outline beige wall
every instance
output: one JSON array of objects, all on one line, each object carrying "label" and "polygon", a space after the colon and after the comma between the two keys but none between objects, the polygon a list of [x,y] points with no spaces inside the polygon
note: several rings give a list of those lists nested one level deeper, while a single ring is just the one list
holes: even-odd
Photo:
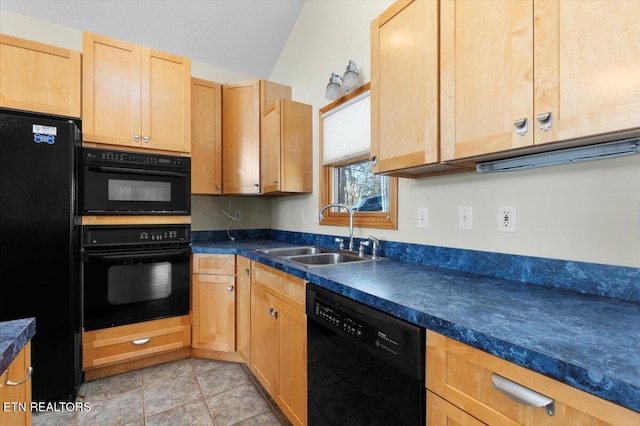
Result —
[{"label": "beige wall", "polygon": [[[528,171],[486,175],[473,173],[448,177],[399,180],[399,228],[396,232],[356,228],[356,235],[362,237],[372,235],[389,240],[627,266],[640,267],[640,154],[638,156]],[[270,79],[293,86],[293,99],[314,105],[314,167],[317,175],[318,141],[318,109],[326,104],[324,90],[331,72],[342,73],[349,59],[354,60],[362,69],[365,80],[369,80],[369,22],[393,2],[387,1],[330,1],[308,0],[300,15]],[[272,198],[193,196],[193,230],[268,228],[316,233],[345,234],[345,228],[319,226],[316,219],[318,211],[317,176],[314,180],[314,194]],[[79,30],[47,23],[2,10],[0,26],[3,33],[81,51],[81,34]],[[194,62],[192,66],[194,76],[220,82],[243,80],[249,76]],[[517,205],[518,232],[514,234],[498,233],[497,228],[497,208],[501,205]],[[473,231],[457,230],[457,208],[462,205],[473,205]],[[429,229],[419,229],[415,227],[417,206],[429,207]],[[242,221],[233,223],[220,212],[225,209],[242,211]],[[304,214],[304,223],[298,222],[301,210]]]},{"label": "beige wall", "polygon": [[[396,232],[356,228],[356,235],[362,238],[372,234],[382,239],[432,245],[628,266],[640,267],[640,155],[631,157],[503,174],[468,174],[439,178],[399,179],[399,228]],[[365,80],[369,80],[370,45],[369,40],[369,22],[392,3],[388,1],[307,1],[270,78],[293,86],[294,99],[314,105],[314,164],[317,176],[318,140],[317,110],[328,103],[324,98],[324,91],[331,72],[342,73],[350,58],[364,69]],[[272,200],[271,226],[275,229],[334,234],[345,234],[345,228],[319,226],[315,217],[318,211],[318,183],[316,175],[313,195]],[[497,231],[498,209],[502,205],[517,205],[517,233],[502,233]],[[458,206],[473,206],[473,231],[458,230]],[[429,212],[429,229],[416,229],[416,208],[427,205]],[[298,219],[300,211],[304,211],[305,223],[301,224]]]}]

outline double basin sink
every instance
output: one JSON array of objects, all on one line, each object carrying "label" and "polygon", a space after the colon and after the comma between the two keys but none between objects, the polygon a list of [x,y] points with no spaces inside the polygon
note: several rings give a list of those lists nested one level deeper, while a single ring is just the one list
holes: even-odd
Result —
[{"label": "double basin sink", "polygon": [[292,247],[261,249],[256,250],[257,252],[289,261],[300,264],[308,268],[341,264],[365,262],[373,260],[372,256],[360,256],[356,253],[313,246],[298,246]]}]

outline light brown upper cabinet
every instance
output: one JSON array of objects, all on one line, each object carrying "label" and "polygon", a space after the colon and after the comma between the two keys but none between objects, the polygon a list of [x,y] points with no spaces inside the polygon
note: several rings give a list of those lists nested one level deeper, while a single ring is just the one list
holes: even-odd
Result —
[{"label": "light brown upper cabinet", "polygon": [[222,118],[223,128],[223,194],[261,194],[260,181],[260,152],[261,118],[267,106],[273,103],[279,98],[291,99],[291,87],[263,80],[252,80],[240,82],[223,84],[222,94],[223,104]]},{"label": "light brown upper cabinet", "polygon": [[191,65],[189,59],[86,32],[83,36],[83,133],[84,141],[166,151],[190,152],[191,134],[190,110],[191,104]]},{"label": "light brown upper cabinet", "polygon": [[0,106],[10,108],[40,112],[72,117],[80,117],[81,111],[81,53],[40,43],[0,34]]},{"label": "light brown upper cabinet", "polygon": [[196,194],[205,194],[218,195],[222,193],[222,143],[221,110],[222,88],[221,84],[199,79],[191,78],[191,131],[192,135],[191,144],[191,193]]},{"label": "light brown upper cabinet", "polygon": [[544,145],[554,142],[564,142],[564,146],[585,144],[640,134],[640,1],[500,1],[458,0],[441,2],[441,135],[443,160],[455,160],[483,156],[490,158],[512,156],[517,148],[530,147],[520,152],[555,149],[561,145]]},{"label": "light brown upper cabinet", "polygon": [[261,165],[260,169],[262,193],[312,193],[312,106],[286,99],[279,99],[273,104],[267,107],[262,117],[261,130]]},{"label": "light brown upper cabinet", "polygon": [[431,173],[452,170],[453,167],[440,164],[439,111],[438,1],[397,1],[371,23],[371,158],[374,164],[371,171],[395,176],[414,177]]}]

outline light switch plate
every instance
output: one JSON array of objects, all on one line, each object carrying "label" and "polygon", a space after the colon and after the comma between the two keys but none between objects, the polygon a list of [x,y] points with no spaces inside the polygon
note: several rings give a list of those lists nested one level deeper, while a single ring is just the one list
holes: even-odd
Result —
[{"label": "light switch plate", "polygon": [[428,228],[428,208],[426,207],[418,207],[417,210],[417,225],[416,223],[417,228]]},{"label": "light switch plate", "polygon": [[458,208],[459,228],[461,230],[472,230],[472,206],[461,206]]}]

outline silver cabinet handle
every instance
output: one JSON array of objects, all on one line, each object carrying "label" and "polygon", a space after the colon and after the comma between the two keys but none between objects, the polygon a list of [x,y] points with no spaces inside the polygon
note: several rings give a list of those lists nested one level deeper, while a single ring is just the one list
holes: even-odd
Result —
[{"label": "silver cabinet handle", "polygon": [[279,182],[278,180],[274,180],[273,182],[274,186],[278,186]]},{"label": "silver cabinet handle", "polygon": [[551,112],[548,112],[537,115],[536,118],[540,124],[540,129],[545,132],[549,130],[552,126],[552,114]]},{"label": "silver cabinet handle", "polygon": [[250,270],[249,268],[245,268],[245,273],[248,275],[250,275]]},{"label": "silver cabinet handle", "polygon": [[135,143],[139,143],[140,139],[140,136],[139,135],[135,135],[134,134],[133,139]]},{"label": "silver cabinet handle", "polygon": [[28,367],[27,369],[27,373],[26,377],[21,380],[17,382],[12,381],[7,379],[5,383],[8,386],[18,386],[24,383],[31,378],[33,372],[33,368],[32,367]]},{"label": "silver cabinet handle", "polygon": [[277,320],[278,318],[278,311],[274,310],[272,310],[271,315],[273,318]]},{"label": "silver cabinet handle", "polygon": [[221,185],[217,185],[214,187],[218,190],[222,189],[221,188]]},{"label": "silver cabinet handle", "polygon": [[135,345],[143,345],[149,342],[150,340],[150,338],[141,338],[143,339],[134,340],[131,342]]},{"label": "silver cabinet handle", "polygon": [[266,312],[270,314],[269,315],[273,316],[273,308],[270,307],[266,309]]},{"label": "silver cabinet handle", "polygon": [[544,407],[549,416],[554,416],[555,410],[555,404],[554,400],[510,380],[493,373],[492,376],[493,387],[498,390],[511,399],[523,405],[534,407]]},{"label": "silver cabinet handle", "polygon": [[143,142],[146,143],[148,143],[150,139],[148,136],[144,136],[143,138]]},{"label": "silver cabinet handle", "polygon": [[227,287],[227,289],[229,292],[233,292],[234,288],[234,286],[230,285]]},{"label": "silver cabinet handle", "polygon": [[516,129],[516,134],[520,136],[524,136],[528,131],[528,119],[526,118],[520,118],[522,119],[515,120],[514,123],[513,123]]}]

